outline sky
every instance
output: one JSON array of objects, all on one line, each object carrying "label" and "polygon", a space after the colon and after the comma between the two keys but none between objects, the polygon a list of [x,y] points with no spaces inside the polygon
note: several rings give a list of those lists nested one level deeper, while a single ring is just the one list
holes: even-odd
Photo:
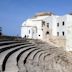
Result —
[{"label": "sky", "polygon": [[72,0],[0,0],[0,27],[2,27],[3,36],[4,35],[17,36],[17,35],[21,36],[20,35],[21,24],[27,19],[35,15],[36,13],[41,12],[49,12],[49,11],[54,13],[55,14],[60,15],[64,15],[69,13],[72,12]]}]

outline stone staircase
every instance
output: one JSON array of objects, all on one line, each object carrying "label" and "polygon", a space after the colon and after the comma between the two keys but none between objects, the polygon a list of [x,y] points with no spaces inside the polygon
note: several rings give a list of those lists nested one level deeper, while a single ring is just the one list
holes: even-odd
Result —
[{"label": "stone staircase", "polygon": [[0,44],[0,72],[71,72],[72,70],[72,63],[70,62],[69,61],[66,56],[66,52],[61,48],[56,47],[49,44],[41,41],[39,40],[29,40],[25,41],[9,40],[4,40],[2,41],[1,39]]}]

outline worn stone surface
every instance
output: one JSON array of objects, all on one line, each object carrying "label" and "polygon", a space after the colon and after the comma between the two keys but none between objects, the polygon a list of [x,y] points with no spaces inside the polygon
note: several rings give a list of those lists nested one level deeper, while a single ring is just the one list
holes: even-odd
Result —
[{"label": "worn stone surface", "polygon": [[[32,46],[36,48],[32,48],[32,47],[31,45],[22,49],[18,51],[17,51],[11,55],[10,56],[7,61],[6,63],[5,70],[6,71],[2,71],[2,65],[1,67],[2,63],[0,64],[0,68],[1,72],[72,72],[72,52],[66,52],[64,48],[60,47],[57,47],[52,44],[40,41],[41,40],[29,40],[31,44],[32,42],[34,46]],[[12,48],[11,50],[7,50],[1,53],[0,55],[1,57],[3,56],[5,59],[4,55],[5,57],[5,54],[10,53],[8,52],[12,51]],[[19,61],[18,62],[17,64],[17,59],[16,61],[18,54],[19,56],[20,52],[24,51],[22,50],[26,50],[20,57]],[[31,46],[31,49],[27,50],[26,49],[30,48]],[[15,48],[13,49],[15,49],[19,47],[19,46]],[[26,60],[24,64],[24,62],[25,58]],[[1,58],[0,61],[1,63],[1,59],[3,61]],[[36,49],[38,50],[35,50]]]}]

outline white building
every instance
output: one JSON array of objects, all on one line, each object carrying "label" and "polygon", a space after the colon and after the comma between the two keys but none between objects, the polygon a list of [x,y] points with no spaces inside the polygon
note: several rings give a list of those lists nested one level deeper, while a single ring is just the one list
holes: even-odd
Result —
[{"label": "white building", "polygon": [[54,15],[54,14],[50,12],[46,13],[47,12],[41,12],[43,13],[39,13],[35,15],[35,16],[31,18],[26,20],[27,21],[24,21],[21,27],[21,36],[22,38],[26,36],[29,38],[35,39],[39,39],[47,41],[48,40],[51,38],[57,37],[60,38],[67,40],[65,42],[66,49],[67,51],[71,51],[72,49],[71,42],[72,44],[72,22],[71,18],[72,20],[72,15],[71,14],[63,15],[65,16],[60,16]]}]

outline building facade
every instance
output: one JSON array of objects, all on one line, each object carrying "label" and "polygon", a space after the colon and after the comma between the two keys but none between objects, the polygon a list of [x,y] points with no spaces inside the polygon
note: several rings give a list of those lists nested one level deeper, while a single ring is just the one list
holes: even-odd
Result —
[{"label": "building facade", "polygon": [[[54,37],[56,41],[57,40],[57,44],[59,39],[59,41],[64,42],[63,44],[66,44],[63,46],[65,46],[67,51],[71,51],[72,49],[71,42],[72,44],[72,22],[71,18],[72,20],[72,15],[71,14],[67,14],[63,16],[54,15],[53,13],[49,12],[45,13],[47,12],[41,12],[43,13],[38,13],[33,17],[29,19],[28,19],[22,23],[21,30],[21,36],[22,38],[26,36],[27,38],[36,39],[40,39],[46,41],[50,40],[53,41],[54,41]],[[58,40],[57,39],[58,38]]]}]

